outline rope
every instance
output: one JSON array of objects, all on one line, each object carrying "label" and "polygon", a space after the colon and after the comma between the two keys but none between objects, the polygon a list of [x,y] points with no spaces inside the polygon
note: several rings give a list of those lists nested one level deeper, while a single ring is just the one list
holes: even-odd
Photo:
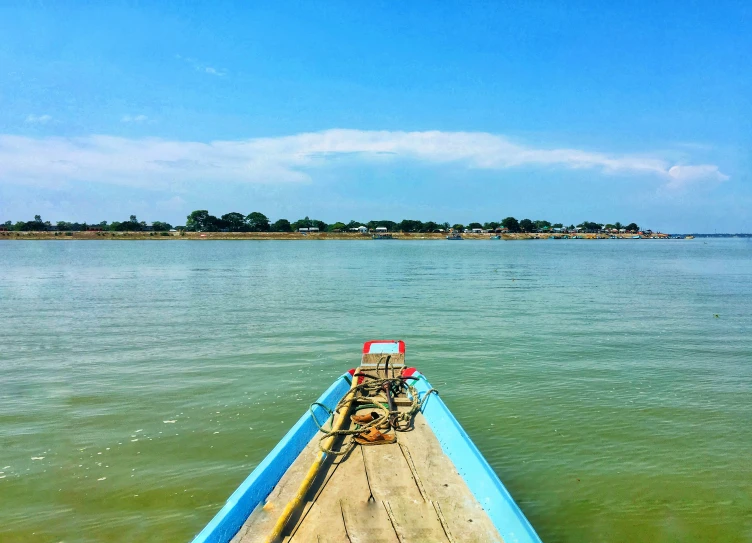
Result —
[{"label": "rope", "polygon": [[[436,389],[431,388],[420,398],[417,389],[403,377],[387,378],[376,378],[372,377],[357,385],[352,389],[351,394],[370,399],[373,403],[359,404],[355,410],[371,408],[380,412],[379,416],[364,425],[356,424],[356,428],[349,430],[342,430],[332,431],[331,424],[334,413],[338,413],[348,402],[348,394],[344,396],[333,410],[318,402],[311,404],[309,408],[313,419],[319,430],[323,434],[319,442],[320,451],[336,456],[348,454],[357,443],[352,439],[341,450],[337,451],[324,447],[321,443],[330,436],[350,436],[362,433],[372,427],[386,429],[390,427],[389,419],[392,414],[396,416],[397,426],[393,429],[397,432],[407,431],[413,418],[422,408],[429,395],[439,393]],[[410,408],[406,411],[389,411],[388,401],[384,393],[384,386],[389,387],[392,397],[397,397],[400,393],[404,392],[412,398]],[[324,408],[328,413],[329,429],[325,428],[326,423],[320,424],[315,415],[313,408],[317,405]],[[353,379],[365,374],[355,373]]]}]

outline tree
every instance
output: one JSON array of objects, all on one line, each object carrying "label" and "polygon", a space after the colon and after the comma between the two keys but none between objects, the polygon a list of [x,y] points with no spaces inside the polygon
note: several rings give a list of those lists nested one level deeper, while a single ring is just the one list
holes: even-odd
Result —
[{"label": "tree", "polygon": [[164,232],[168,231],[173,228],[172,227],[169,223],[157,221],[153,221],[152,226],[153,230],[159,232]]},{"label": "tree", "polygon": [[246,218],[246,224],[250,232],[265,232],[269,231],[270,227],[270,222],[268,218],[263,213],[257,212],[251,212]]},{"label": "tree", "polygon": [[290,232],[292,229],[289,220],[285,219],[280,219],[273,223],[270,228],[272,232]]},{"label": "tree", "polygon": [[509,232],[519,232],[520,228],[519,222],[513,217],[507,217],[501,221],[502,227],[507,228]]},{"label": "tree", "polygon": [[372,230],[378,227],[386,227],[390,231],[394,231],[398,229],[398,225],[396,222],[387,220],[378,220],[376,221],[369,221],[367,224],[368,228]]},{"label": "tree", "polygon": [[528,233],[533,231],[534,229],[535,231],[535,225],[533,221],[529,219],[522,219],[519,223],[519,227],[521,231]]},{"label": "tree", "polygon": [[633,222],[631,223],[625,227],[627,231],[632,232],[636,232],[640,230],[639,226],[635,223]]},{"label": "tree", "polygon": [[458,224],[453,225],[451,228],[456,231],[464,231],[465,227],[464,225],[458,223]]},{"label": "tree", "polygon": [[187,216],[186,230],[199,232],[206,231],[217,231],[219,228],[218,222],[220,221],[216,217],[209,214],[207,210],[196,210]]},{"label": "tree", "polygon": [[614,227],[618,230],[620,230],[624,227],[623,226],[620,222],[616,221],[618,222],[614,223]]},{"label": "tree", "polygon": [[397,229],[403,232],[420,232],[424,224],[419,220],[403,220],[397,225]]},{"label": "tree", "polygon": [[305,218],[294,222],[291,226],[294,231],[297,231],[301,228],[309,228],[313,227],[317,228],[321,231],[326,230],[328,225],[324,222],[319,220],[311,219],[307,216]]},{"label": "tree", "polygon": [[434,231],[440,229],[440,225],[435,222],[431,221],[429,221],[422,223],[421,233],[422,232],[427,232],[429,233]]},{"label": "tree", "polygon": [[551,226],[554,228],[563,228],[563,224],[561,223],[556,223]]},{"label": "tree", "polygon": [[602,226],[601,224],[589,221],[583,221],[582,223],[577,226],[587,231],[597,231],[601,230]]},{"label": "tree", "polygon": [[[110,224],[109,229],[111,231],[138,231],[142,230],[146,223],[139,223],[135,215],[131,215],[128,221],[118,222],[114,221]],[[74,223],[72,230],[85,230],[86,226],[85,223],[78,226],[78,223]]]},{"label": "tree", "polygon": [[493,222],[488,222],[484,223],[483,228],[487,229],[488,230],[496,230],[501,225],[497,222],[491,221]]},{"label": "tree", "polygon": [[297,232],[301,228],[311,228],[312,222],[307,215],[304,219],[300,219],[292,223],[291,226],[292,230]]},{"label": "tree", "polygon": [[345,231],[346,227],[347,226],[343,223],[341,222],[337,222],[333,224],[328,226],[327,231],[333,232],[334,231],[340,232]]},{"label": "tree", "polygon": [[551,224],[549,221],[541,220],[535,220],[534,222],[536,231],[537,230],[541,230],[545,228],[551,228]]},{"label": "tree", "polygon": [[246,222],[246,218],[243,214],[236,212],[231,212],[221,216],[221,220],[224,224],[227,229],[232,232],[240,232],[248,230]]},{"label": "tree", "polygon": [[42,220],[40,215],[35,215],[33,221],[24,222],[22,221],[17,222],[13,229],[23,231],[41,231],[46,229],[46,224]]},{"label": "tree", "polygon": [[476,222],[472,222],[467,225],[467,228],[471,230],[474,229],[482,229],[482,225],[480,223]]}]

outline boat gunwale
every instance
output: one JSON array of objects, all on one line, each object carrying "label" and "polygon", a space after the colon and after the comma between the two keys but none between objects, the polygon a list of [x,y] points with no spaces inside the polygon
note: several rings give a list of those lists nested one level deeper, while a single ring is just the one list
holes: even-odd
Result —
[{"label": "boat gunwale", "polygon": [[[506,543],[542,543],[538,535],[498,476],[438,394],[433,394],[433,398],[427,398],[421,411],[440,444],[443,451],[450,459],[475,498],[479,502]],[[417,371],[413,374],[420,378],[412,383],[420,394],[424,395],[432,388],[425,375]]]},{"label": "boat gunwale", "polygon": [[[265,500],[294,461],[318,431],[311,410],[307,410],[296,423],[239,486],[207,525],[193,538],[192,543],[227,543],[236,535],[254,509]],[[332,384],[316,401],[332,410],[351,387],[351,378],[350,373],[345,373],[335,380]],[[313,405],[313,410],[318,420],[326,420],[329,415],[321,405]]]}]

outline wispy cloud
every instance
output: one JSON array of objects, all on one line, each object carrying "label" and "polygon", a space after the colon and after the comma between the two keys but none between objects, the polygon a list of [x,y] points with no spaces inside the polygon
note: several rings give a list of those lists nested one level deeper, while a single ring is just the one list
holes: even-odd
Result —
[{"label": "wispy cloud", "polygon": [[121,122],[126,123],[143,123],[149,120],[148,116],[141,114],[136,116],[129,115],[125,115],[121,118]]},{"label": "wispy cloud", "polygon": [[203,73],[220,77],[225,76],[227,72],[226,70],[215,68],[217,67],[210,66],[196,59],[190,57],[186,57],[179,54],[176,54],[175,58],[188,64],[192,66],[194,70]]},{"label": "wispy cloud", "polygon": [[332,129],[283,137],[205,143],[156,139],[132,139],[99,135],[77,138],[33,138],[8,135],[0,136],[0,181],[20,181],[41,182],[47,179],[79,180],[145,186],[169,182],[215,182],[219,181],[265,183],[312,181],[317,169],[341,159],[358,162],[358,166],[401,160],[443,167],[447,165],[469,169],[503,170],[512,168],[587,169],[600,171],[605,175],[652,176],[669,189],[684,187],[692,183],[725,181],[728,177],[714,164],[676,164],[657,156],[593,152],[570,148],[546,149],[514,142],[504,136],[477,132],[411,132]]},{"label": "wispy cloud", "polygon": [[38,115],[30,114],[26,117],[25,122],[29,124],[46,124],[53,120],[50,115]]},{"label": "wispy cloud", "polygon": [[667,171],[670,179],[666,186],[667,188],[674,189],[683,188],[694,183],[710,181],[725,181],[730,177],[720,172],[718,166],[714,165],[674,165]]}]

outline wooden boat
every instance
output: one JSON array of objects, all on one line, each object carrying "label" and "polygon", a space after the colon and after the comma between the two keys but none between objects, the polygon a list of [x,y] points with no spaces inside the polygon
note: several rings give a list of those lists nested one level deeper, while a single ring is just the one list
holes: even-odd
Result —
[{"label": "wooden boat", "polygon": [[[360,367],[339,377],[319,398],[232,495],[210,523],[195,537],[194,543],[348,542],[352,543],[473,542],[533,543],[541,540],[487,462],[421,372],[405,366],[405,343],[393,340],[375,340],[364,344]],[[384,439],[369,442],[376,429]]]},{"label": "wooden boat", "polygon": [[372,239],[377,240],[381,240],[394,239],[392,234],[388,233],[377,233],[372,235]]},{"label": "wooden boat", "polygon": [[489,239],[494,240],[499,240],[503,238],[499,235],[493,235],[489,237],[491,238]]},{"label": "wooden boat", "polygon": [[458,233],[452,233],[454,234],[447,235],[446,238],[448,240],[461,240],[464,238]]}]

